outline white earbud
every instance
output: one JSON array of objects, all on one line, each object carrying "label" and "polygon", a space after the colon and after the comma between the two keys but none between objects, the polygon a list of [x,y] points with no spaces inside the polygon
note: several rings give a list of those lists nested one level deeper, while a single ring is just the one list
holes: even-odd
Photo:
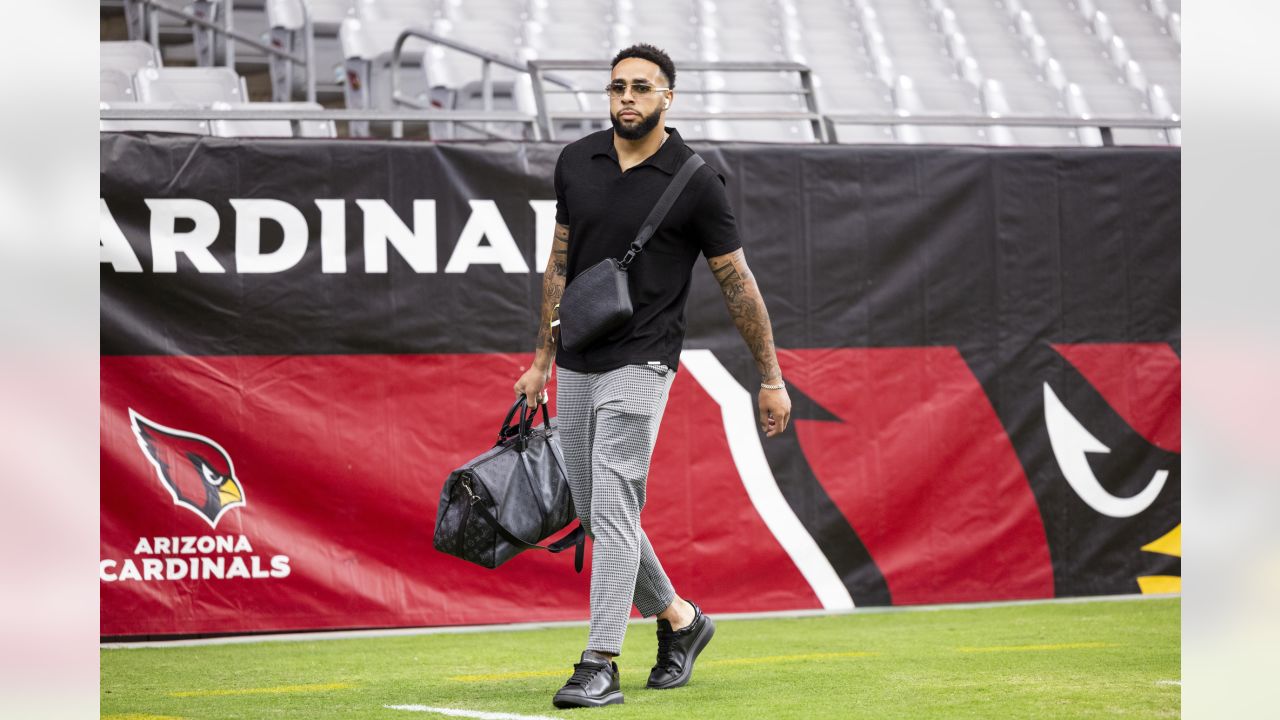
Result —
[{"label": "white earbud", "polygon": [[669,108],[670,103],[669,99],[668,101],[664,101],[664,105],[663,108],[665,109]]}]

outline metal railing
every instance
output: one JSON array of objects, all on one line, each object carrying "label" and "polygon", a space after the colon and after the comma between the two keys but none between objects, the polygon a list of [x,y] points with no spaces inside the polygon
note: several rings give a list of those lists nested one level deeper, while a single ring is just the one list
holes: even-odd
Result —
[{"label": "metal railing", "polygon": [[[144,106],[108,107],[99,110],[100,120],[261,120],[320,121],[359,121],[405,123],[451,122],[464,123],[514,123],[528,125],[536,139],[540,139],[540,118],[516,111],[457,110],[433,108],[415,108],[408,110],[329,109],[322,110],[282,109],[244,109],[218,110],[207,108],[149,108]],[[839,113],[819,116],[827,129],[826,143],[837,144],[835,129],[839,125],[913,126],[1034,127],[1099,128],[1105,145],[1113,145],[1112,133],[1113,129],[1146,129],[1168,131],[1180,129],[1180,119],[1166,119],[1105,117],[1089,118],[1008,116],[995,118],[975,115],[916,115],[910,116]],[[769,112],[736,112],[732,113],[686,113],[680,117],[692,119],[773,120],[784,114]],[[571,119],[599,119],[598,113],[556,113],[553,117]]]},{"label": "metal railing", "polygon": [[[421,28],[407,28],[399,34],[392,51],[390,81],[391,100],[394,104],[428,110],[430,106],[400,92],[400,74],[404,44],[411,38],[421,39],[479,59],[481,64],[482,109],[487,112],[493,111],[493,86],[492,69],[495,65],[537,78],[537,74],[531,63],[518,62]],[[569,92],[579,94],[583,92],[567,80],[542,74],[547,81],[565,88]],[[534,139],[551,138],[544,123],[539,122],[533,126]],[[403,128],[393,124],[393,137],[402,137]],[[486,128],[468,127],[488,135],[495,135]],[[534,78],[535,98],[539,97],[538,81]]]},{"label": "metal railing", "polygon": [[533,126],[536,121],[534,117],[515,111],[454,110],[449,109],[411,110],[326,109],[255,109],[239,108],[222,110],[202,107],[184,108],[157,108],[135,105],[127,107],[113,107],[109,105],[99,109],[100,120],[240,120],[345,121],[396,122],[423,123],[437,121],[518,123]]},{"label": "metal railing", "polygon": [[158,108],[141,106],[113,107],[108,105],[99,109],[100,121],[213,121],[218,120],[289,121],[294,138],[304,136],[301,124],[308,121],[383,122],[417,124],[436,122],[452,122],[462,124],[481,122],[516,123],[526,125],[536,132],[535,118],[525,113],[497,111],[433,109],[427,110],[305,109],[258,109],[238,108],[230,109],[198,108]]},{"label": "metal railing", "polygon": [[[226,38],[224,65],[235,70],[235,43],[240,42],[264,52],[304,66],[307,102],[316,102],[316,84],[313,34],[309,12],[304,1],[299,0],[303,21],[304,56],[299,57],[234,29],[233,10],[233,0],[223,0],[222,24],[218,24],[197,16],[189,8],[183,9],[175,8],[157,0],[124,0],[178,18],[185,22],[211,31]],[[147,18],[149,43],[159,51],[159,14],[150,11]]]},{"label": "metal railing", "polygon": [[1169,131],[1181,128],[1181,118],[1153,118],[1037,116],[1014,115],[1004,116],[977,115],[919,114],[907,115],[883,114],[827,113],[822,116],[828,126],[831,142],[835,142],[836,129],[837,125],[912,126],[1029,127],[1040,128],[1094,128],[1100,131],[1104,147],[1114,145],[1113,129],[1147,129],[1164,131],[1168,140]]},{"label": "metal railing", "polygon": [[[715,94],[738,95],[803,95],[807,111],[743,111],[708,113],[689,112],[680,114],[681,118],[693,120],[759,120],[804,121],[811,123],[814,138],[823,143],[832,141],[818,107],[810,70],[806,65],[790,62],[731,62],[687,62],[680,65],[681,73],[696,72],[761,73],[796,72],[800,83],[800,87],[775,90],[736,91],[732,90],[680,90],[686,94],[711,95]],[[599,119],[599,113],[554,111],[548,109],[546,96],[561,93],[543,87],[543,80],[549,79],[547,70],[592,71],[607,72],[610,68],[608,61],[580,60],[533,60],[528,63],[531,69],[539,123],[548,139],[555,140],[553,119]]]}]

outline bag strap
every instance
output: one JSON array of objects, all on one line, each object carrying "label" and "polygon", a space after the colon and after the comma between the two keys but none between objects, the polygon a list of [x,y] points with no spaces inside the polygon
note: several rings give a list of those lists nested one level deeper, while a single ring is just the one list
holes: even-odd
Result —
[{"label": "bag strap", "polygon": [[580,523],[570,532],[558,540],[545,546],[527,542],[510,532],[484,505],[482,501],[475,501],[472,506],[482,519],[488,524],[501,536],[510,543],[525,550],[541,549],[557,554],[571,547],[576,547],[575,554],[575,571],[581,573],[583,566],[585,547],[585,531]]},{"label": "bag strap", "polygon": [[[516,400],[506,416],[500,429],[496,445],[500,445],[511,436],[513,429],[521,437],[521,448],[523,448],[523,439],[528,433],[536,416],[537,411],[529,413],[526,419],[525,412],[527,405],[526,397],[522,393]],[[550,419],[546,402],[540,405],[543,418],[544,427],[550,428]],[[517,419],[518,425],[514,428],[510,425],[513,419]],[[516,411],[520,411],[520,418],[516,418]]]},{"label": "bag strap", "polygon": [[625,270],[656,231],[663,220],[696,171],[705,163],[697,153],[693,153],[683,164],[645,220],[624,258],[620,262],[620,267]]}]

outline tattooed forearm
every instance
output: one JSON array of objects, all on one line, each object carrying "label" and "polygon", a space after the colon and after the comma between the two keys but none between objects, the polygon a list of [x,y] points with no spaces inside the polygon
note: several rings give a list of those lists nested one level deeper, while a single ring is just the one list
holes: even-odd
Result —
[{"label": "tattooed forearm", "polygon": [[713,273],[723,292],[732,313],[734,305],[740,301],[745,291],[745,280],[739,272],[732,261],[727,261],[717,269],[713,269]]},{"label": "tattooed forearm", "polygon": [[770,320],[764,302],[754,278],[747,266],[743,252],[739,251],[709,259],[712,272],[722,290],[730,315],[752,354],[762,377],[769,380],[779,378],[781,374],[777,359]]},{"label": "tattooed forearm", "polygon": [[548,270],[562,278],[567,274],[567,247],[569,231],[568,227],[557,224],[549,264]]},{"label": "tattooed forearm", "polygon": [[560,302],[566,282],[569,230],[567,226],[557,224],[551,254],[544,275],[542,304],[535,362],[545,368],[549,368],[556,352],[556,337],[549,325],[556,316],[556,305]]}]

